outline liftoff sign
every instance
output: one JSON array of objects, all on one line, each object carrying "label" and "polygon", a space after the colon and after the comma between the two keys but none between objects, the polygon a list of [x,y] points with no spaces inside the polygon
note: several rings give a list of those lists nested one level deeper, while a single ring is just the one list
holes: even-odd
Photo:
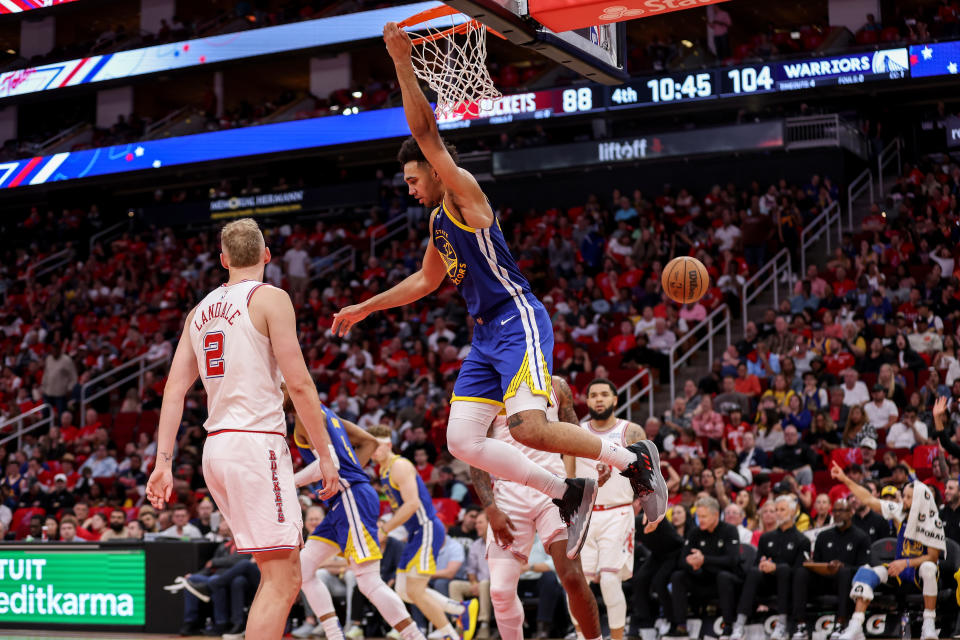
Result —
[{"label": "liftoff sign", "polygon": [[696,8],[727,1],[728,0],[529,0],[528,7],[530,16],[554,32],[559,32],[592,27],[596,25],[654,16],[675,11]]}]

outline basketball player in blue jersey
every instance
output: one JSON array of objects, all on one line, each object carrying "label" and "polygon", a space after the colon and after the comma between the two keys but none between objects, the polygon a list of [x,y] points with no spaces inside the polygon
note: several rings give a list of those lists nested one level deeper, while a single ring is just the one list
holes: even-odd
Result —
[{"label": "basketball player in blue jersey", "polygon": [[[328,640],[344,640],[344,635],[336,615],[331,594],[323,582],[316,577],[316,571],[335,555],[343,555],[356,578],[358,588],[377,609],[388,623],[399,632],[403,640],[426,640],[411,618],[402,600],[381,578],[380,569],[381,550],[377,537],[377,523],[379,515],[379,497],[364,469],[379,444],[375,438],[351,422],[341,419],[326,406],[321,406],[330,443],[331,456],[338,463],[340,492],[324,501],[326,516],[309,537],[300,555],[303,591],[315,613]],[[298,487],[314,483],[322,479],[316,452],[298,415],[293,437],[306,466],[294,476]]]},{"label": "basketball player in blue jersey", "polygon": [[[855,602],[855,610],[846,629],[840,636],[840,640],[865,640],[863,628],[865,613],[879,584],[890,584],[892,580],[898,587],[923,593],[924,607],[920,638],[924,640],[937,640],[938,636],[935,625],[938,590],[938,570],[939,550],[906,537],[907,523],[916,491],[931,491],[918,481],[903,486],[902,497],[896,487],[889,485],[882,489],[880,498],[874,497],[869,490],[850,479],[835,461],[830,469],[832,478],[843,483],[860,502],[893,522],[897,532],[895,559],[888,564],[860,567],[853,578],[850,596]],[[943,527],[935,510],[931,514],[935,519],[933,526],[942,534]],[[931,504],[933,494],[928,494]]]},{"label": "basketball player in blue jersey", "polygon": [[507,443],[487,437],[487,429],[504,407],[512,436],[522,444],[544,451],[597,460],[618,469],[631,483],[650,522],[658,522],[666,513],[667,491],[655,445],[646,439],[626,447],[602,439],[573,424],[546,421],[546,410],[551,389],[553,331],[550,318],[511,255],[491,205],[472,174],[458,167],[456,151],[440,137],[432,109],[420,88],[411,62],[411,40],[395,23],[387,23],[383,36],[396,68],[408,124],[413,136],[404,142],[398,155],[411,196],[434,209],[430,221],[430,240],[420,270],[392,288],[359,304],[344,308],[334,317],[333,332],[342,335],[372,312],[412,303],[433,292],[447,275],[456,284],[476,322],[471,350],[460,369],[451,400],[447,439],[450,452],[458,458],[497,477],[531,487],[555,499],[569,528],[567,555],[576,558],[584,540],[597,490],[595,480],[564,479],[542,468]]},{"label": "basketball player in blue jersey", "polygon": [[393,511],[393,518],[380,526],[379,539],[382,547],[391,531],[402,526],[407,530],[407,541],[397,569],[396,590],[403,600],[417,606],[437,630],[431,636],[458,640],[459,636],[446,618],[447,613],[458,616],[465,640],[471,640],[476,630],[479,603],[476,598],[466,602],[457,602],[426,586],[436,571],[436,560],[446,536],[445,527],[436,514],[429,491],[411,461],[393,453],[390,428],[378,424],[369,430],[369,434],[377,439],[379,445],[371,457],[379,466],[381,482]]}]

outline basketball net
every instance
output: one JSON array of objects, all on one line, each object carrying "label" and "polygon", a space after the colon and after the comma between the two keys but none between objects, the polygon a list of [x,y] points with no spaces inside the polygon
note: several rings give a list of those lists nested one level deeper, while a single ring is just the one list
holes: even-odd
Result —
[{"label": "basketball net", "polygon": [[[487,27],[475,19],[449,28],[440,29],[426,25],[420,28],[428,34],[413,39],[411,57],[416,75],[428,85],[437,95],[435,113],[439,120],[448,120],[465,113],[477,117],[481,111],[492,109],[492,101],[502,96],[493,83],[486,66],[487,51],[486,47]],[[432,10],[415,15],[400,23],[401,28],[421,24],[436,18],[453,14],[458,11],[443,5],[439,10]]]}]

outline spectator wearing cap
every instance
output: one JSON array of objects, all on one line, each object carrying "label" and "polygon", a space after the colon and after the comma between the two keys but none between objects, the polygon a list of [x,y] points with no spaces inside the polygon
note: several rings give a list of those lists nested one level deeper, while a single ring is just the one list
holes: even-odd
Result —
[{"label": "spectator wearing cap", "polygon": [[894,403],[886,397],[886,389],[881,383],[874,383],[871,393],[871,401],[865,404],[863,408],[868,422],[877,433],[881,430],[890,428],[899,418],[899,411]]},{"label": "spectator wearing cap", "polygon": [[67,476],[63,472],[55,474],[53,487],[48,494],[49,506],[51,511],[56,512],[63,509],[72,507],[75,503],[75,498],[73,494],[67,487]]},{"label": "spectator wearing cap", "polygon": [[928,440],[928,429],[925,423],[917,419],[916,409],[908,406],[904,410],[902,420],[895,422],[891,425],[886,438],[886,447],[894,449],[912,449],[918,445],[926,444]]}]

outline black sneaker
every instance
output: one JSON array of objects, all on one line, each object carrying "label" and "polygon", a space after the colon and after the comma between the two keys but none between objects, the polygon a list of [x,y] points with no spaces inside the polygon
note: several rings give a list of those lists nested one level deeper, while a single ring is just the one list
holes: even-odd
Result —
[{"label": "black sneaker", "polygon": [[202,624],[198,621],[193,621],[191,622],[184,622],[178,632],[180,636],[195,636],[202,632]]},{"label": "black sneaker", "polygon": [[215,624],[210,627],[203,630],[202,635],[208,637],[221,637],[228,628],[228,624]]},{"label": "black sneaker", "polygon": [[591,479],[577,478],[565,480],[567,487],[565,494],[561,499],[554,499],[553,502],[558,506],[561,516],[568,528],[568,534],[566,554],[569,559],[577,559],[584,542],[589,526],[597,493],[597,482]]},{"label": "black sneaker", "polygon": [[660,459],[656,446],[650,440],[641,440],[629,446],[628,450],[635,454],[637,459],[621,472],[621,475],[629,479],[649,522],[658,522],[665,516],[668,505],[668,490],[660,468]]}]

